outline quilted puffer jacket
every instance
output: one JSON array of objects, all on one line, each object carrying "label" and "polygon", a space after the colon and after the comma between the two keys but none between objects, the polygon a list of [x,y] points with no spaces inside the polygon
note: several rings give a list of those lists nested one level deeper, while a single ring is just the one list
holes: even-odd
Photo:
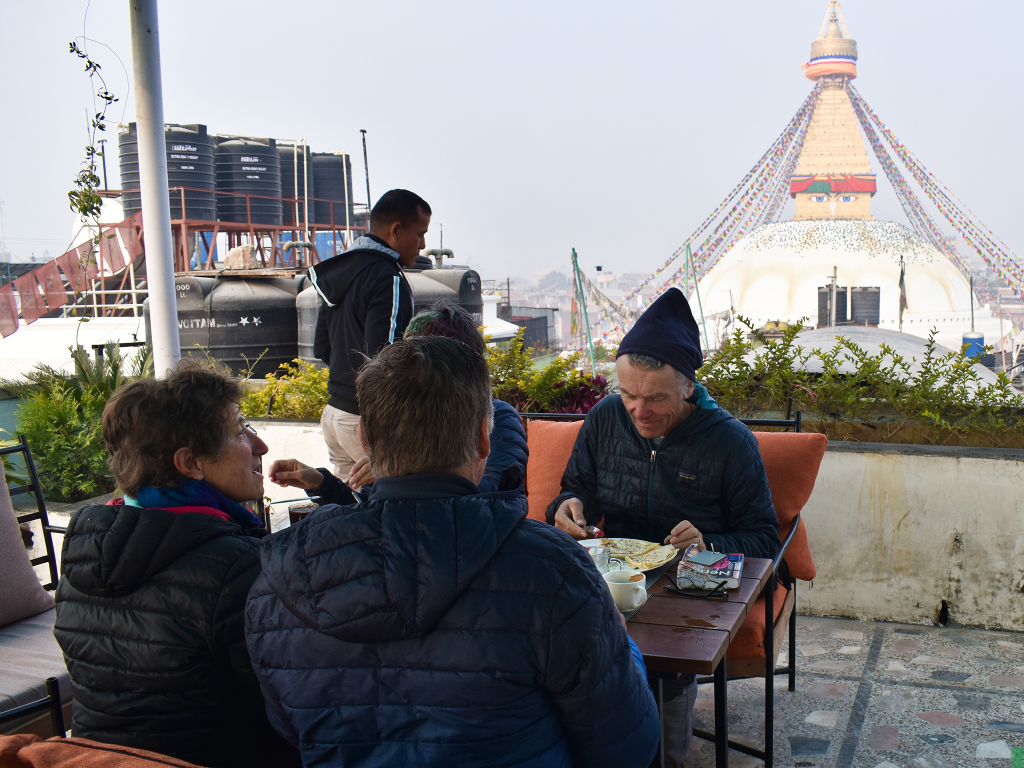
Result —
[{"label": "quilted puffer jacket", "polygon": [[566,535],[538,521],[527,520],[526,498],[517,491],[478,495],[475,485],[455,475],[417,475],[376,481],[370,500],[354,507],[323,506],[300,523],[265,539],[262,572],[251,591],[246,611],[247,641],[274,726],[301,749],[304,766],[438,766],[644,768],[653,756],[659,739],[659,721],[651,690],[631,655],[631,645],[607,590],[589,555]]},{"label": "quilted puffer jacket", "polygon": [[233,523],[210,515],[123,506],[89,505],[73,514],[63,544],[62,575],[56,593],[55,636],[63,651],[71,679],[74,707],[73,734],[102,742],[154,751],[196,764],[215,767],[298,764],[294,750],[274,734],[265,717],[262,697],[245,648],[243,617],[245,599],[259,569],[259,541]]},{"label": "quilted puffer jacket", "polygon": [[587,521],[596,524],[603,518],[605,535],[662,542],[677,523],[688,519],[702,534],[706,543],[721,552],[742,553],[749,557],[773,558],[780,546],[778,522],[757,442],[750,430],[708,398],[658,445],[638,434],[618,394],[604,398],[590,411],[580,431],[561,483],[562,491],[548,507],[547,520],[552,523],[559,503],[572,496],[582,500]]}]

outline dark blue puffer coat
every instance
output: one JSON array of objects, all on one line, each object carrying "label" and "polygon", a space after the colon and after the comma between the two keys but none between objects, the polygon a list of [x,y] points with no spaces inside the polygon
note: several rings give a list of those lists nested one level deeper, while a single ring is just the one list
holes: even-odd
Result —
[{"label": "dark blue puffer coat", "polygon": [[515,491],[481,495],[470,482],[452,475],[422,475],[376,481],[370,501],[353,507],[324,506],[297,525],[268,538],[262,551],[263,572],[251,590],[246,611],[247,642],[275,729],[301,748],[304,766],[531,766],[646,767],[655,753],[660,725],[650,689],[634,662],[627,637],[608,592],[586,551],[560,531],[526,518],[526,497]]},{"label": "dark blue puffer coat", "polygon": [[487,459],[484,476],[478,485],[480,493],[490,493],[498,490],[502,474],[510,466],[520,467],[522,477],[525,478],[529,452],[526,433],[519,413],[513,406],[503,401],[493,399],[494,420],[490,435],[490,453]]},{"label": "dark blue puffer coat", "polygon": [[662,542],[677,523],[688,519],[717,551],[773,559],[780,545],[779,526],[757,442],[751,431],[706,395],[695,390],[696,410],[657,445],[638,434],[619,395],[607,396],[590,411],[580,431],[561,482],[562,491],[547,508],[547,521],[552,522],[558,506],[568,497],[581,498],[587,520],[595,525],[603,518],[606,535]]}]

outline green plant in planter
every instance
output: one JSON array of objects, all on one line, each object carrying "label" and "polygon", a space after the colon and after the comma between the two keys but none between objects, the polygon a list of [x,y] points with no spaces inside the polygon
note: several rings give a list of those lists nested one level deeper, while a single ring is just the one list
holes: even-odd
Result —
[{"label": "green plant in planter", "polygon": [[[884,343],[876,354],[871,354],[846,337],[838,336],[833,348],[805,350],[795,343],[802,324],[793,325],[778,339],[767,339],[744,318],[740,319],[763,345],[753,354],[742,330],[736,330],[698,372],[698,378],[707,386],[712,396],[738,417],[753,417],[794,407],[804,411],[804,430],[824,432],[831,438],[883,442],[1024,447],[1024,397],[1012,389],[1006,376],[999,373],[997,383],[984,384],[966,351],[937,352],[934,330],[925,345],[924,355],[917,367]],[[823,370],[809,373],[806,365],[813,356]]]},{"label": "green plant in planter", "polygon": [[17,431],[25,435],[34,458],[45,497],[52,501],[74,502],[114,490],[114,481],[107,466],[107,454],[101,438],[101,415],[108,399],[125,382],[154,375],[152,352],[147,346],[130,358],[124,358],[116,344],[107,344],[102,359],[93,360],[81,346],[70,350],[75,368],[70,374],[41,364],[27,374],[25,381],[0,381],[0,386],[21,397],[22,402],[17,411]]},{"label": "green plant in planter", "polygon": [[319,419],[329,399],[328,388],[329,370],[300,359],[296,359],[291,363],[281,364],[278,371],[266,374],[266,385],[250,388],[242,400],[240,406],[242,413],[249,419],[269,416],[304,419]]},{"label": "green plant in planter", "polygon": [[609,392],[608,382],[601,376],[593,377],[577,369],[579,354],[575,353],[567,357],[556,357],[545,369],[537,369],[531,358],[532,348],[525,346],[523,339],[525,331],[520,329],[505,350],[496,346],[488,348],[488,363],[491,374],[494,397],[511,404],[521,412],[550,412],[585,413]]}]

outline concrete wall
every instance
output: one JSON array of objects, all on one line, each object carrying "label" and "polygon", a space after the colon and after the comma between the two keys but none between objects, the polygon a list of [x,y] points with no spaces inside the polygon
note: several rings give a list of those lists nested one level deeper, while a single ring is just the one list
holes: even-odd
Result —
[{"label": "concrete wall", "polygon": [[914,623],[933,623],[946,603],[949,619],[958,624],[1024,630],[1024,474],[1024,451],[892,445],[836,442],[830,445],[820,468],[815,489],[803,513],[818,574],[811,588],[803,587],[798,593],[799,612]]},{"label": "concrete wall", "polygon": [[[934,623],[946,603],[950,621],[966,625],[1024,631],[1024,451],[833,442],[825,454],[813,493],[803,513],[818,574],[812,586],[801,583],[797,601],[801,613],[914,623]],[[278,458],[296,458],[312,466],[330,466],[319,423],[271,419],[252,422],[271,448],[264,465]],[[302,492],[266,483],[266,492],[274,502],[303,496]]]}]

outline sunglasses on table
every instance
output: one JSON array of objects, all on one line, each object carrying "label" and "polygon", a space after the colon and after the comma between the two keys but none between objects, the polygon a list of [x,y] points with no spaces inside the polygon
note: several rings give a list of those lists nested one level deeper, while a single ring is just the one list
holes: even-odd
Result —
[{"label": "sunglasses on table", "polygon": [[669,576],[669,580],[673,582],[674,586],[666,585],[662,588],[667,592],[693,598],[702,599],[723,599],[728,597],[728,594],[724,587],[728,582],[724,580],[720,582],[711,589],[683,588],[679,587],[676,580]]}]

